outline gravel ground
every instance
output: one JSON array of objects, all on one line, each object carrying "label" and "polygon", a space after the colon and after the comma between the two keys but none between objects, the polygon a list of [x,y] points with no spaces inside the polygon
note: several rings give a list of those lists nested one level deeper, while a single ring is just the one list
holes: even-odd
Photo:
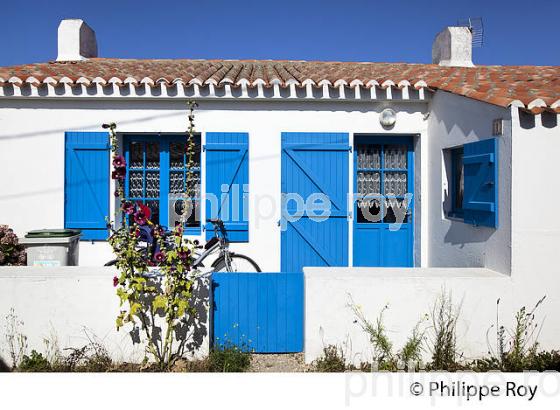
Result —
[{"label": "gravel ground", "polygon": [[249,370],[251,372],[306,372],[310,370],[310,366],[304,363],[304,353],[297,353],[291,354],[287,354],[252,354],[251,364]]}]

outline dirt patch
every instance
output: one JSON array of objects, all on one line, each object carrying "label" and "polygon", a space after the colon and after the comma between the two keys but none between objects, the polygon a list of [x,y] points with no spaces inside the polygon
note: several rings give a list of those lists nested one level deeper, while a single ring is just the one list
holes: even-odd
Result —
[{"label": "dirt patch", "polygon": [[294,372],[308,372],[312,368],[304,363],[304,353],[294,353],[292,354],[252,354],[251,363],[249,368],[249,372],[283,372],[287,373]]}]

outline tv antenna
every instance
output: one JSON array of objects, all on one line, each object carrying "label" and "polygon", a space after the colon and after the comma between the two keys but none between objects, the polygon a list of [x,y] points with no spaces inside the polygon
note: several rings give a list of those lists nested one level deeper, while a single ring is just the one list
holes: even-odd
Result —
[{"label": "tv antenna", "polygon": [[471,30],[472,34],[472,47],[475,48],[482,47],[484,39],[484,30],[483,21],[481,17],[476,17],[474,18],[470,18],[459,20],[458,19],[457,26],[467,27]]}]

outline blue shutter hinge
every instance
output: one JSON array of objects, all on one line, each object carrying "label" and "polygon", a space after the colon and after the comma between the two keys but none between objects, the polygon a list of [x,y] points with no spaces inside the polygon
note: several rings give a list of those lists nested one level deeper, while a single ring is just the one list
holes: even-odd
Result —
[{"label": "blue shutter hinge", "polygon": [[352,147],[353,146],[349,146],[348,149],[348,150],[351,154],[353,152]]},{"label": "blue shutter hinge", "polygon": [[202,147],[204,153],[206,150],[206,145],[204,145]]}]

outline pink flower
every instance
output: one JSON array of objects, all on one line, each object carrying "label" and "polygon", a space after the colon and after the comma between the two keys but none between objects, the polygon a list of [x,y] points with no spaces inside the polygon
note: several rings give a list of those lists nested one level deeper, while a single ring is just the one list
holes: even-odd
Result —
[{"label": "pink flower", "polygon": [[187,260],[190,254],[190,253],[187,249],[187,251],[182,250],[178,252],[178,257],[183,261]]},{"label": "pink flower", "polygon": [[125,168],[126,166],[126,161],[124,157],[122,156],[116,156],[113,160],[113,166],[116,168]]},{"label": "pink flower", "polygon": [[124,168],[116,168],[116,169],[112,171],[111,178],[117,180],[124,180],[126,173],[126,169]]},{"label": "pink flower", "polygon": [[136,211],[138,212],[134,213],[134,221],[139,225],[145,225],[147,222],[147,218],[145,214],[141,211]]},{"label": "pink flower", "polygon": [[163,262],[165,258],[165,254],[163,252],[159,251],[154,254],[154,260],[158,262]]},{"label": "pink flower", "polygon": [[128,215],[130,215],[134,213],[134,204],[130,202],[124,202],[121,207],[124,212]]},{"label": "pink flower", "polygon": [[117,276],[114,276],[113,281],[113,286],[115,287],[119,284],[119,280]]}]

